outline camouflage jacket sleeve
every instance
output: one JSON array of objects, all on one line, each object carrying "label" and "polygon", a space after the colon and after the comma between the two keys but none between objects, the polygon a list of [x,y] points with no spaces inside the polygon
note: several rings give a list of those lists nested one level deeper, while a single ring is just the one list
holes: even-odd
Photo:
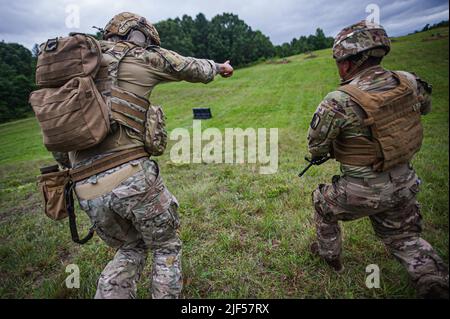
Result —
[{"label": "camouflage jacket sleeve", "polygon": [[56,152],[52,152],[52,154],[57,163],[64,168],[71,168],[71,165],[68,153]]},{"label": "camouflage jacket sleeve", "polygon": [[417,95],[421,104],[421,111],[422,115],[426,115],[431,112],[432,108],[432,96],[431,98],[432,90],[432,86],[413,73],[404,72],[400,71],[400,73],[405,76],[412,83],[416,90]]},{"label": "camouflage jacket sleeve", "polygon": [[332,92],[326,96],[324,100],[320,104],[317,109],[310,124],[308,135],[308,143],[309,151],[313,157],[319,157],[329,155],[327,154],[333,155],[333,150],[332,148],[333,142],[339,135],[346,121],[346,117],[342,102],[342,97],[343,93],[339,92]]},{"label": "camouflage jacket sleeve", "polygon": [[191,57],[185,57],[175,52],[158,47],[149,48],[159,56],[159,61],[154,61],[158,67],[163,72],[160,76],[162,81],[182,81],[208,83],[214,80],[214,78],[219,71],[218,66],[214,61],[205,59],[199,59]]}]

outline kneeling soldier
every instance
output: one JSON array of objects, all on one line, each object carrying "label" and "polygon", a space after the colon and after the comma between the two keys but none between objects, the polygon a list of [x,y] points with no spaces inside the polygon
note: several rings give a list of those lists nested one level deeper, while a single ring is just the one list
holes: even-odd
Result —
[{"label": "kneeling soldier", "polygon": [[312,252],[320,256],[337,272],[344,270],[341,260],[342,241],[339,221],[348,221],[369,216],[378,237],[383,241],[389,250],[406,268],[416,288],[419,297],[430,298],[448,298],[448,269],[429,243],[420,237],[422,229],[420,207],[416,199],[419,191],[420,181],[410,163],[414,155],[420,150],[423,138],[421,116],[431,111],[431,86],[413,74],[401,71],[395,72],[385,70],[380,64],[383,58],[390,50],[390,41],[385,31],[381,26],[362,21],[341,31],[335,40],[333,51],[342,81],[340,88],[326,96],[319,106],[312,120],[308,136],[310,152],[315,160],[328,156],[335,158],[341,165],[342,176],[334,176],[332,185],[321,185],[313,192],[314,216],[318,240],[311,245]]}]

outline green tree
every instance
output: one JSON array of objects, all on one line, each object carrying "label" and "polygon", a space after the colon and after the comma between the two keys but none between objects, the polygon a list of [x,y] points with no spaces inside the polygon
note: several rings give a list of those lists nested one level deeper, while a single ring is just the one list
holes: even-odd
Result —
[{"label": "green tree", "polygon": [[264,36],[261,32],[252,30],[247,24],[236,15],[228,13],[215,16],[211,21],[208,37],[208,56],[219,61],[231,60],[233,64],[238,66],[248,64],[262,58],[267,58],[273,56],[275,51],[273,45],[268,37]]},{"label": "green tree", "polygon": [[40,48],[38,44],[34,44],[32,51],[32,56],[35,58],[37,58],[40,51]]},{"label": "green tree", "polygon": [[29,95],[34,88],[34,79],[35,59],[30,51],[21,45],[13,43],[6,43],[2,41],[0,44],[0,122],[4,122],[23,117],[32,110],[28,104],[28,99]]},{"label": "green tree", "polygon": [[208,41],[208,36],[210,29],[210,22],[208,21],[203,13],[199,13],[196,17],[194,23],[194,28],[192,36],[192,42],[195,48],[194,53],[196,57],[201,58],[208,58],[208,48],[209,50]]},{"label": "green tree", "polygon": [[194,48],[189,30],[183,30],[183,24],[185,25],[189,23],[186,18],[182,25],[182,20],[178,18],[175,19],[171,19],[165,20],[160,22],[155,25],[159,33],[161,38],[162,46],[170,50],[174,50],[183,55],[188,56],[193,55],[193,50]]}]

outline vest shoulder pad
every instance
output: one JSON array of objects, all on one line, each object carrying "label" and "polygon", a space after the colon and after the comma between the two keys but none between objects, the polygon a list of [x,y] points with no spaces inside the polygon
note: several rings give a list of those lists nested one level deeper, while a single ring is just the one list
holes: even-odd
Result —
[{"label": "vest shoulder pad", "polygon": [[108,51],[114,47],[114,43],[110,41],[100,40],[102,41],[99,41],[103,54],[104,53]]},{"label": "vest shoulder pad", "polygon": [[400,75],[401,75],[407,79],[407,80],[414,88],[416,90],[418,89],[417,82],[418,77],[413,73],[408,72],[404,71],[396,71],[394,72]]},{"label": "vest shoulder pad", "polygon": [[401,74],[407,78],[413,85],[415,89],[419,92],[422,87],[424,91],[429,94],[432,94],[433,88],[433,86],[419,77],[418,75],[413,72],[399,71],[396,72],[400,74]]},{"label": "vest shoulder pad", "polygon": [[345,115],[345,109],[348,105],[351,100],[351,98],[347,93],[340,91],[336,91],[330,92],[323,100],[321,103],[321,107],[324,108],[328,109],[330,111],[344,113]]}]

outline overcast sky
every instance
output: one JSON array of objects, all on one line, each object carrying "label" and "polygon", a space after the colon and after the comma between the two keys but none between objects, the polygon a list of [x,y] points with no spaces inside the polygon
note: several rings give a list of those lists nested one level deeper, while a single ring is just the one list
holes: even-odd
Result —
[{"label": "overcast sky", "polygon": [[[380,9],[380,21],[391,36],[404,35],[422,27],[426,24],[447,20],[449,15],[449,5],[447,0],[370,0],[343,0],[339,1],[317,0],[136,0],[132,1],[92,0],[36,0],[32,1],[20,0],[0,0],[0,41],[18,42],[32,49],[33,43],[41,43],[50,38],[66,34],[73,31],[92,32],[91,26],[104,26],[112,16],[123,11],[130,11],[143,15],[153,22],[169,18],[181,17],[184,13],[194,17],[200,12],[204,13],[208,19],[223,12],[235,13],[255,30],[260,30],[270,38],[275,45],[290,41],[292,38],[314,33],[317,27],[321,27],[327,35],[334,36],[344,27],[367,17],[366,9],[369,4],[376,4]],[[80,13],[80,29],[66,28],[67,11],[73,4],[77,5]]]}]

